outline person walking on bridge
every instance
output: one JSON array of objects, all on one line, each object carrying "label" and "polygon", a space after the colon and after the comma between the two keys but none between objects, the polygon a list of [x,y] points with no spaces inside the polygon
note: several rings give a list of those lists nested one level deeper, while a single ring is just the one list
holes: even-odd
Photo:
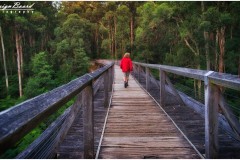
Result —
[{"label": "person walking on bridge", "polygon": [[132,61],[130,57],[130,53],[125,53],[120,63],[120,67],[122,70],[122,71],[124,74],[123,81],[124,79],[124,87],[126,88],[128,85],[129,75],[132,70],[133,70]]}]

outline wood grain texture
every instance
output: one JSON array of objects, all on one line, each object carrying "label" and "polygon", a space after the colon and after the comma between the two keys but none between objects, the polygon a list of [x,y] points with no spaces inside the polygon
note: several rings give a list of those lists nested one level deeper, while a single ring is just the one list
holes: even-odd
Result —
[{"label": "wood grain texture", "polygon": [[[83,122],[82,107],[80,111],[77,115],[67,135],[63,141],[56,149],[56,157],[54,158],[65,159],[80,159],[84,158],[83,149],[84,151],[83,142]],[[99,90],[94,97],[94,110],[93,108],[94,116],[94,155],[96,151],[98,146],[101,135],[104,122],[107,110],[107,109],[104,105],[104,87],[103,82]]]},{"label": "wood grain texture", "polygon": [[106,159],[111,158],[117,159],[126,158],[172,158],[200,158],[195,151],[185,139],[169,119],[148,94],[144,92],[130,75],[129,86],[124,89],[123,79],[123,75],[119,67],[115,65],[115,78],[113,98],[107,122],[99,156],[98,158],[102,158]]},{"label": "wood grain texture", "polygon": [[[165,107],[162,107],[184,133],[200,153],[205,157],[205,130],[204,109],[204,105],[200,103],[179,91],[181,97],[187,105],[182,105],[177,99],[171,91],[166,88],[166,96]],[[234,134],[230,132],[231,130],[230,126],[227,123],[226,118],[225,120],[223,116],[219,116],[219,126],[218,130],[219,148],[218,158],[223,159],[240,159],[240,144],[238,139],[234,138]],[[155,80],[157,82],[155,83],[150,83],[149,93],[160,103],[159,86],[160,82]],[[140,80],[139,82],[145,89],[145,73],[139,73],[137,72],[133,74],[135,78]],[[154,82],[154,80],[151,79],[152,82]],[[140,78],[138,78],[139,76],[140,74]]]}]

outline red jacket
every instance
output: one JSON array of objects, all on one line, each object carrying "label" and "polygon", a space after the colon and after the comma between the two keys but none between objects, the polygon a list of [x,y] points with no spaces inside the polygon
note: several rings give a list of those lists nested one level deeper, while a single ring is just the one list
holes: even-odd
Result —
[{"label": "red jacket", "polygon": [[120,63],[120,67],[122,70],[122,72],[129,72],[133,70],[132,62],[130,58],[126,57],[123,57]]}]

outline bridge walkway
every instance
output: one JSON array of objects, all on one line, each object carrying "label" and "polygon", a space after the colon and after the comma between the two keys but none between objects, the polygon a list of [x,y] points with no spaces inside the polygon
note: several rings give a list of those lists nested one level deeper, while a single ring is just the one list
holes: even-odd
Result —
[{"label": "bridge walkway", "polygon": [[140,86],[130,74],[129,86],[125,89],[123,85],[122,74],[119,66],[115,66],[115,79],[113,88],[114,88],[110,109],[98,157],[96,158],[102,158],[106,159],[115,158],[119,159],[126,158],[135,158],[139,159],[146,158],[171,158],[169,159],[178,158],[201,158],[197,153],[161,108]]}]

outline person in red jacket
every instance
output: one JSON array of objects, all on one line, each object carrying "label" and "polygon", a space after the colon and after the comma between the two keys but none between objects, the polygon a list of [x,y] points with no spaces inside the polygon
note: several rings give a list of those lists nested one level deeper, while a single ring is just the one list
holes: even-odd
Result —
[{"label": "person in red jacket", "polygon": [[124,83],[124,84],[125,89],[128,85],[129,75],[132,70],[133,70],[132,61],[130,57],[130,53],[125,53],[120,63],[120,69],[121,67],[123,74],[124,72],[124,79],[123,77]]}]

